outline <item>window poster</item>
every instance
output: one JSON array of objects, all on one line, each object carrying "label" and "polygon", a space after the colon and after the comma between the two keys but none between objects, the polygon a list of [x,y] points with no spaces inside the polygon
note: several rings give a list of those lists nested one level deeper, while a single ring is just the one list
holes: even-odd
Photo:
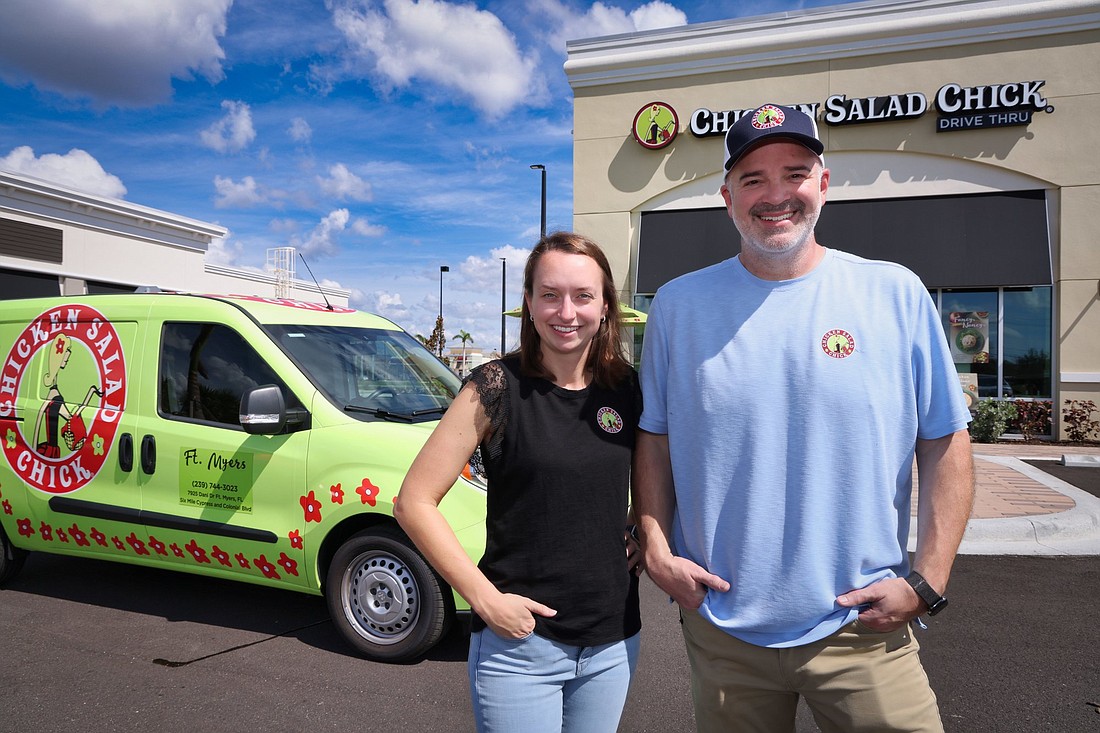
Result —
[{"label": "window poster", "polygon": [[950,331],[948,335],[953,359],[956,364],[988,363],[990,359],[988,348],[989,334],[989,312],[950,312],[949,317]]},{"label": "window poster", "polygon": [[971,409],[975,408],[979,400],[978,389],[978,375],[975,373],[959,373],[958,375],[963,392],[967,407]]}]

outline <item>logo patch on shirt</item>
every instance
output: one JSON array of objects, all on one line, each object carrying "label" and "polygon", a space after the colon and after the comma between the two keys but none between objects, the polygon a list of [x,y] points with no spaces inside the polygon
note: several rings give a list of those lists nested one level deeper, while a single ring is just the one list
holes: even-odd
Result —
[{"label": "logo patch on shirt", "polygon": [[821,341],[821,347],[826,354],[833,358],[841,359],[845,358],[853,353],[855,346],[854,339],[850,333],[841,329],[834,329],[827,332],[823,337]]},{"label": "logo patch on shirt", "polygon": [[597,422],[600,428],[611,434],[615,434],[621,431],[623,427],[623,421],[619,414],[613,409],[609,407],[601,407],[597,413]]}]

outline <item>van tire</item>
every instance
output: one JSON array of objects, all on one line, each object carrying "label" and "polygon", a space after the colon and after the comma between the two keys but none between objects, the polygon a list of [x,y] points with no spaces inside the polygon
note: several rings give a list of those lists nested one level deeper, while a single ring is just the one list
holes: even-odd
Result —
[{"label": "van tire", "polygon": [[449,590],[401,532],[391,527],[381,526],[352,535],[337,551],[328,569],[325,595],[332,620],[343,637],[362,655],[373,660],[395,662],[415,659],[433,647],[445,634],[449,612],[445,598]]},{"label": "van tire", "polygon": [[6,535],[2,526],[0,526],[0,585],[19,573],[26,559],[27,552],[21,549],[14,547]]}]

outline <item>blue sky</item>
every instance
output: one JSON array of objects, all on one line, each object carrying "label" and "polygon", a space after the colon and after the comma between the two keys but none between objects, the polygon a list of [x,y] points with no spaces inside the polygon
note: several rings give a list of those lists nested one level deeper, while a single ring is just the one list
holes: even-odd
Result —
[{"label": "blue sky", "polygon": [[[547,167],[547,228],[568,230],[572,223],[572,94],[562,68],[567,40],[834,4],[837,0],[652,2],[540,0],[465,3],[434,0],[113,0],[2,0],[0,18],[0,168],[225,226],[230,234],[206,255],[214,263],[261,269],[269,247],[296,246],[321,281],[350,290],[352,306],[385,315],[412,333],[430,334],[439,308],[439,267],[444,264],[443,308],[448,339],[464,328],[486,351],[500,347],[501,256],[507,259],[508,307],[519,305],[523,259],[539,235],[541,182],[536,163]],[[510,318],[509,347],[517,330]],[[298,277],[309,277],[298,260]]]}]

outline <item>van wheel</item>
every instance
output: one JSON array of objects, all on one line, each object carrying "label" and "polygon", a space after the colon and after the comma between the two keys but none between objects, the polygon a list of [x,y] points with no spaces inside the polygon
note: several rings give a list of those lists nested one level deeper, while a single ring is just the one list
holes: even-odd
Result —
[{"label": "van wheel", "polygon": [[388,527],[378,527],[352,536],[338,549],[328,570],[325,593],[331,617],[343,637],[364,656],[381,661],[404,661],[416,658],[436,644],[445,632],[449,615],[445,592],[449,592],[427,563],[400,532]]},{"label": "van wheel", "polygon": [[0,526],[0,585],[15,576],[21,569],[27,556],[27,552],[21,549],[14,547],[6,535],[2,526]]}]

